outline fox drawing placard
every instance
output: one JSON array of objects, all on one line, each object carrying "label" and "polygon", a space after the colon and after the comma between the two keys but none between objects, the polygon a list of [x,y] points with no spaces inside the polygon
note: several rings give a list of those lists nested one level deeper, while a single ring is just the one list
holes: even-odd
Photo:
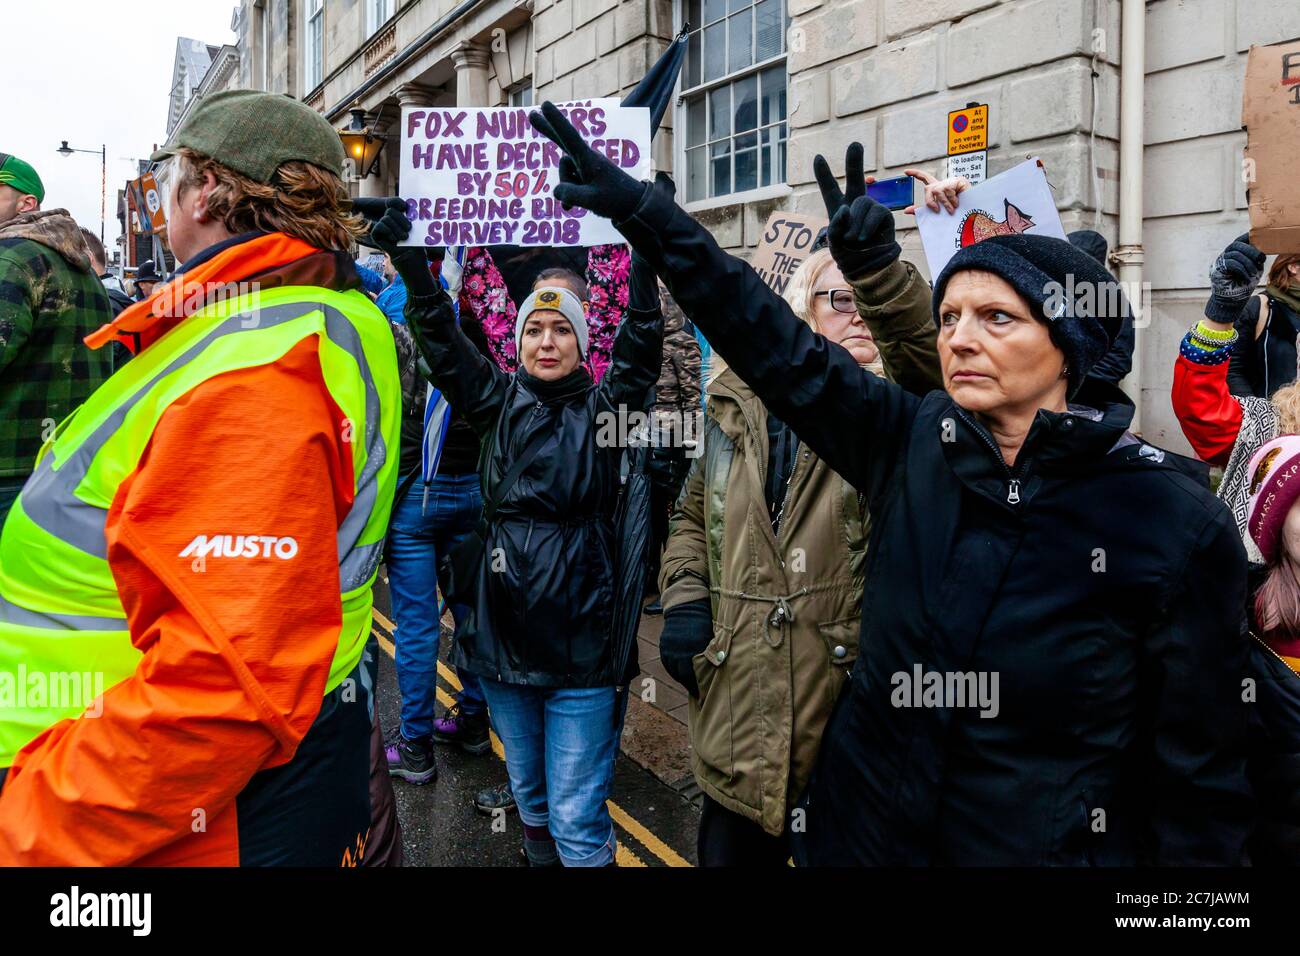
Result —
[{"label": "fox drawing placard", "polygon": [[1008,199],[1005,199],[1003,217],[1000,221],[983,210],[973,210],[964,216],[956,241],[958,249],[974,244],[994,236],[1020,234],[1034,226],[1034,221]]},{"label": "fox drawing placard", "polygon": [[1064,239],[1065,235],[1044,170],[1037,159],[1030,159],[959,194],[957,212],[933,212],[923,205],[918,206],[916,218],[932,279],[939,274],[952,256],[961,249],[996,236],[1023,234],[1044,235]]}]

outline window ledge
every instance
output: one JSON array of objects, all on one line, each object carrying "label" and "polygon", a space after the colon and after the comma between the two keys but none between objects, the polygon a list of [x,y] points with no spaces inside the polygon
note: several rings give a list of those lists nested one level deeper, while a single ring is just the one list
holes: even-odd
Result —
[{"label": "window ledge", "polygon": [[794,191],[787,183],[779,183],[757,189],[683,204],[684,211],[691,214],[730,205],[738,205],[772,199],[789,197]]}]

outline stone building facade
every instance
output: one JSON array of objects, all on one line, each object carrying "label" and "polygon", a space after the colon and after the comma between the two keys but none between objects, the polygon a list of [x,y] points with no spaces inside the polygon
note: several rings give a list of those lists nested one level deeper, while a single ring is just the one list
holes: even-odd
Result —
[{"label": "stone building facade", "polygon": [[[355,108],[391,138],[374,174],[358,183],[360,191],[374,196],[396,190],[397,118],[401,105],[501,105],[623,94],[630,90],[685,22],[691,24],[690,50],[677,101],[655,145],[655,167],[672,171],[687,206],[729,250],[748,255],[767,216],[775,208],[819,210],[811,159],[820,151],[841,174],[846,144],[863,142],[868,170],[883,178],[913,167],[944,172],[947,112],[977,101],[990,105],[990,176],[1034,155],[1043,160],[1067,229],[1097,228],[1116,246],[1120,188],[1121,0],[242,0],[239,22],[240,85],[288,93],[313,105],[340,127]],[[1208,288],[1206,273],[1219,249],[1247,227],[1242,167],[1241,90],[1248,47],[1300,38],[1300,3],[1265,0],[1150,0],[1145,6],[1142,255],[1152,306],[1144,319],[1133,391],[1140,392],[1143,432],[1160,445],[1186,451],[1167,397],[1178,339],[1199,312]],[[919,241],[908,217],[896,216],[906,255],[923,264]]]}]

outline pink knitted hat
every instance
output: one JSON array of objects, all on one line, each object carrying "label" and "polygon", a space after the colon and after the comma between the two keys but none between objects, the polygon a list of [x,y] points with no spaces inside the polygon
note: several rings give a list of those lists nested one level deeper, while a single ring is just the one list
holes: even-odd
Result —
[{"label": "pink knitted hat", "polygon": [[1252,457],[1248,465],[1249,485],[1248,531],[1266,561],[1271,563],[1275,560],[1284,524],[1293,504],[1300,498],[1300,435],[1286,435],[1268,442],[1259,448]]}]

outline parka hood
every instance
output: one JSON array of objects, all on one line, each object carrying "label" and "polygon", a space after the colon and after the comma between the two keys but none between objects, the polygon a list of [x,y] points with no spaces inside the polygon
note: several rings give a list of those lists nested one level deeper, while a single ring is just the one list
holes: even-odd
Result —
[{"label": "parka hood", "polygon": [[0,225],[0,241],[14,239],[26,239],[45,246],[55,251],[75,269],[88,272],[93,272],[87,247],[79,227],[64,208],[23,213]]}]

